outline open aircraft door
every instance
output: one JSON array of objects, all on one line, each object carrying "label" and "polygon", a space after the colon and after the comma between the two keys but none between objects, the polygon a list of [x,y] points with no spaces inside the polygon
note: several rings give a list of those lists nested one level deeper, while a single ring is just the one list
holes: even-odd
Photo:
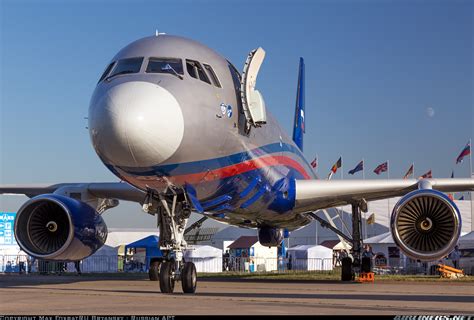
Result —
[{"label": "open aircraft door", "polygon": [[261,65],[263,62],[265,55],[265,51],[260,47],[250,52],[245,63],[241,81],[241,95],[242,105],[246,120],[246,133],[250,131],[251,126],[258,127],[266,123],[266,109],[264,100],[260,92],[255,89],[257,76]]}]

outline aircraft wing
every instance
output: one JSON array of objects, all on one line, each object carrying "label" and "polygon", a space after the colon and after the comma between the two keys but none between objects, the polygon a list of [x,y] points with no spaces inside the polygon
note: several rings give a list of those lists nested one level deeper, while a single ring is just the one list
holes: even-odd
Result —
[{"label": "aircraft wing", "polygon": [[110,198],[128,201],[141,202],[145,199],[145,193],[125,182],[109,182],[107,183],[72,183],[50,184],[31,184],[23,185],[19,184],[5,185],[0,185],[0,194],[23,194],[29,197],[33,197],[42,194],[53,193],[61,189],[86,190],[92,197],[101,198]]},{"label": "aircraft wing", "polygon": [[431,186],[432,189],[444,192],[474,191],[474,179],[468,178],[463,179],[430,179],[416,180],[412,179],[408,180],[397,179],[389,180],[306,180],[296,180],[296,198],[295,209],[300,211],[305,210],[310,211],[350,204],[364,199],[367,201],[379,200],[398,196],[402,196],[414,190]]}]

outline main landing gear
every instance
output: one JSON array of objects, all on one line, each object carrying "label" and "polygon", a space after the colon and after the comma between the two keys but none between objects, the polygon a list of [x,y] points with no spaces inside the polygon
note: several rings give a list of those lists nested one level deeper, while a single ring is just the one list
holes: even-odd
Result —
[{"label": "main landing gear", "polygon": [[361,256],[362,246],[361,225],[362,221],[361,216],[361,212],[367,212],[367,203],[365,199],[360,200],[360,201],[352,203],[352,237],[348,236],[338,229],[332,224],[313,213],[308,214],[320,223],[322,227],[328,228],[335,232],[341,238],[352,244],[352,248],[350,252],[350,256],[342,259],[341,278],[342,281],[350,281],[355,280],[355,274],[361,272],[362,263]]},{"label": "main landing gear", "polygon": [[157,220],[160,232],[159,245],[164,256],[161,263],[152,262],[150,266],[150,280],[159,280],[160,284],[160,289],[162,293],[173,293],[176,281],[181,281],[182,289],[184,293],[195,293],[197,285],[197,274],[195,265],[191,262],[184,261],[184,251],[186,250],[187,244],[184,238],[185,228],[191,212],[185,192],[181,189],[170,186],[162,193],[148,192],[144,202],[143,210],[151,214],[157,214]]}]

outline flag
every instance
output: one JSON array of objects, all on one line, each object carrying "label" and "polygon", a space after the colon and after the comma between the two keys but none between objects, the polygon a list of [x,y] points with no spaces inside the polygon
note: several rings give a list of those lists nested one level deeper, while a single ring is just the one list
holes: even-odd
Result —
[{"label": "flag", "polygon": [[421,176],[420,175],[419,179],[432,178],[432,171],[430,168],[430,170]]},{"label": "flag", "polygon": [[464,200],[464,195],[463,195],[457,200]]},{"label": "flag", "polygon": [[407,179],[410,175],[413,175],[414,171],[414,164],[412,164],[404,176],[403,179]]},{"label": "flag", "polygon": [[315,159],[311,162],[311,166],[314,168],[316,168],[318,164],[317,159],[317,157],[315,157]]},{"label": "flag", "polygon": [[342,165],[342,157],[340,157],[336,163],[332,166],[331,171],[334,173],[336,173],[338,168],[340,168]]},{"label": "flag", "polygon": [[388,162],[385,162],[381,164],[374,169],[374,174],[375,172],[378,176],[381,172],[386,172],[388,169]]},{"label": "flag", "polygon": [[470,154],[471,152],[471,151],[470,140],[464,148],[459,155],[456,160],[456,164],[461,163],[462,163],[464,157]]},{"label": "flag", "polygon": [[355,173],[363,170],[363,160],[361,160],[354,169],[353,169],[348,172],[349,174],[354,175]]},{"label": "flag", "polygon": [[375,214],[373,213],[367,218],[366,223],[370,225],[370,224],[374,224],[375,222]]}]

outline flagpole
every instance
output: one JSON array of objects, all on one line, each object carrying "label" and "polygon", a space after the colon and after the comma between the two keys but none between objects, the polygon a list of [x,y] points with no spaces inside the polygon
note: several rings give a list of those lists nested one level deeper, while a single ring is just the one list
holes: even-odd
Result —
[{"label": "flagpole", "polygon": [[319,167],[318,163],[319,161],[319,157],[317,153],[316,158],[316,163],[315,174],[317,174],[318,167]]},{"label": "flagpole", "polygon": [[[472,178],[473,171],[472,166],[472,142],[470,138],[469,140],[469,150],[470,154],[469,152],[470,160],[470,167],[469,178]],[[472,193],[471,194],[472,196]]]},{"label": "flagpole", "polygon": [[[388,221],[388,225],[390,225],[390,198],[387,198],[387,213]],[[387,178],[389,181],[390,177],[390,169],[389,160],[387,160]]]},{"label": "flagpole", "polygon": [[[340,155],[341,163],[341,180],[343,180],[343,170],[344,172],[343,167],[344,169],[343,165],[343,162],[342,155]],[[340,209],[340,217],[342,220],[343,222],[344,218],[344,213],[343,206],[341,206]]]},{"label": "flagpole", "polygon": [[[364,212],[364,219],[365,221],[363,230],[363,234],[362,239],[366,239],[367,237],[367,218],[366,213],[368,212]],[[362,158],[362,168],[363,180],[365,180],[365,167],[364,158]]]},{"label": "flagpole", "polygon": [[390,179],[390,169],[389,160],[387,160],[387,179]]},{"label": "flagpole", "polygon": [[[471,230],[474,230],[474,220],[473,201],[473,191],[470,192],[470,197],[471,215]],[[470,137],[469,142],[470,167],[469,178],[472,178],[473,174],[472,165],[472,141]]]},{"label": "flagpole", "polygon": [[362,167],[363,171],[362,169],[363,173],[363,178],[365,181],[365,167],[364,158],[362,158],[363,169]]},{"label": "flagpole", "polygon": [[341,162],[341,181],[343,178],[343,162],[342,155],[340,156]]}]

